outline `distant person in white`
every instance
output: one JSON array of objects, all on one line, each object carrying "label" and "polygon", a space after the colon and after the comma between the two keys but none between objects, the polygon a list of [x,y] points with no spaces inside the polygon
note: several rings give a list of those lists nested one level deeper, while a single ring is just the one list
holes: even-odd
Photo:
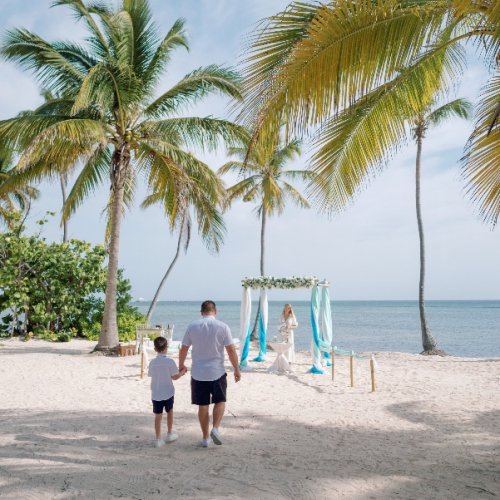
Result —
[{"label": "distant person in white", "polygon": [[[222,440],[219,430],[225,408],[227,385],[227,376],[224,365],[224,349],[228,354],[229,360],[233,366],[235,383],[239,381],[241,377],[238,361],[238,357],[228,325],[216,319],[216,306],[213,301],[207,300],[201,304],[201,312],[202,318],[193,322],[187,327],[179,354],[179,370],[184,371],[186,356],[192,345],[191,388],[192,403],[199,406],[198,415],[203,437],[200,444],[204,447],[208,447],[210,443],[210,437],[216,445],[222,445]],[[209,434],[210,415],[209,410],[209,404],[214,404],[212,418],[212,429]]]}]

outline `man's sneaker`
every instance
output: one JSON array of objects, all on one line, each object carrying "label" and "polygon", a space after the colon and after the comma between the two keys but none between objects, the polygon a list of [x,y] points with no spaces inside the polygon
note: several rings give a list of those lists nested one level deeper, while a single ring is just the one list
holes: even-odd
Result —
[{"label": "man's sneaker", "polygon": [[178,435],[174,430],[173,432],[167,433],[166,440],[164,441],[168,442],[172,442],[178,439]]},{"label": "man's sneaker", "polygon": [[154,444],[155,448],[159,448],[165,445],[165,441],[162,439],[156,439]]},{"label": "man's sneaker", "polygon": [[209,438],[207,439],[202,439],[199,444],[200,444],[200,446],[204,448],[208,448],[210,444],[213,441]]},{"label": "man's sneaker", "polygon": [[218,429],[214,428],[213,428],[210,435],[213,441],[216,445],[222,445],[222,443],[223,443],[219,432]]}]

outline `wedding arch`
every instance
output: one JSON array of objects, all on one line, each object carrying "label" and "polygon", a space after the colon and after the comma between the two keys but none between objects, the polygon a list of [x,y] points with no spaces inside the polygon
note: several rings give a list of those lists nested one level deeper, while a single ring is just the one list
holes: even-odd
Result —
[{"label": "wedding arch", "polygon": [[274,289],[291,289],[304,288],[311,289],[310,315],[313,338],[311,343],[312,365],[309,372],[323,374],[323,360],[330,366],[330,353],[332,349],[332,324],[329,291],[329,283],[325,280],[320,281],[317,277],[292,277],[282,278],[262,277],[246,278],[242,280],[243,293],[240,311],[240,333],[243,344],[240,365],[243,368],[248,366],[248,359],[252,329],[250,324],[251,318],[251,290],[260,289],[258,326],[259,336],[259,355],[252,361],[261,362],[266,360],[267,346],[268,305],[267,290]]}]

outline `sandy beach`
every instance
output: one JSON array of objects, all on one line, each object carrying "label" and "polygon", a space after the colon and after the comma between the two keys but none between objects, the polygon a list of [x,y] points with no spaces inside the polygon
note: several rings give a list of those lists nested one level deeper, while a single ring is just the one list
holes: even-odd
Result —
[{"label": "sandy beach", "polygon": [[89,354],[94,342],[49,343],[42,341],[21,342],[14,339],[0,342],[0,495],[2,499],[130,498],[281,499],[430,499],[443,498],[464,499],[500,497],[500,359],[441,358],[399,353],[377,353],[377,392],[371,393],[369,365],[364,359],[356,362],[355,388],[350,388],[348,358],[339,358],[337,377],[308,375],[309,355],[301,352],[293,374],[278,375],[265,372],[276,354],[269,353],[269,361],[258,365],[236,385],[230,378],[228,406],[222,429],[225,443],[204,450],[196,446],[200,435],[195,409],[190,403],[189,376],[176,382],[175,420],[180,440],[159,449],[152,448],[153,432],[148,379],[139,380],[139,356],[112,358]]}]

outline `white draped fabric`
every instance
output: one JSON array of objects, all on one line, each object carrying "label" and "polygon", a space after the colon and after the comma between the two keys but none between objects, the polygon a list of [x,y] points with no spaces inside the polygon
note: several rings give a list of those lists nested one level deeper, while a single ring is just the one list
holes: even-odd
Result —
[{"label": "white draped fabric", "polygon": [[250,336],[251,304],[251,289],[247,288],[243,288],[243,294],[240,309],[240,338],[242,339],[243,345],[240,364],[242,366],[247,366],[247,359],[249,350],[250,342]]},{"label": "white draped fabric", "polygon": [[[320,337],[324,342],[330,346],[332,345],[332,324],[331,309],[329,291],[328,287],[322,286],[320,289],[320,307],[321,311],[320,316],[321,325],[320,330]],[[330,353],[326,352],[322,349],[323,351],[323,357],[325,358],[327,366],[331,366]]]}]

